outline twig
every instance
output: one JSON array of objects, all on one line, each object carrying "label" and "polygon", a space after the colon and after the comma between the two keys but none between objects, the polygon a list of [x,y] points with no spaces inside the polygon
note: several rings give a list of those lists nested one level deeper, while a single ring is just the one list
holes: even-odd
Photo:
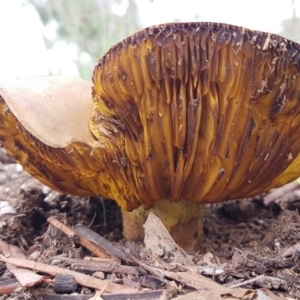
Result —
[{"label": "twig", "polygon": [[[86,248],[99,257],[107,258],[110,256],[109,255],[94,244],[88,240],[88,239],[81,235],[79,235],[79,243]],[[53,226],[55,227],[64,233],[70,238],[72,238],[77,235],[76,231],[75,231],[67,226],[57,219],[53,217],[49,217],[47,221]]]},{"label": "twig", "polygon": [[120,258],[121,259],[127,262],[132,263],[132,261],[124,251],[123,251],[119,248],[115,246],[110,242],[106,239],[96,233],[88,228],[82,225],[76,225],[74,228],[75,232],[81,237],[84,237],[96,245],[100,247],[108,254],[110,254]]},{"label": "twig", "polygon": [[137,267],[128,266],[124,266],[117,263],[113,261],[113,262],[108,261],[108,262],[93,261],[89,261],[77,259],[62,257],[55,257],[56,259],[60,259],[60,260],[69,262],[72,264],[71,267],[74,270],[82,272],[83,271],[88,271],[93,272],[98,271],[114,273],[129,274],[134,275],[138,275],[141,273],[135,268]]}]

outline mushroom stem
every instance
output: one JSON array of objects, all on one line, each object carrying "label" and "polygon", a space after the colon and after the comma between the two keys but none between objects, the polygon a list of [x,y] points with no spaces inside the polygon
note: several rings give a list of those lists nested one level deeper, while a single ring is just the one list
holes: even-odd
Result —
[{"label": "mushroom stem", "polygon": [[147,217],[149,212],[151,212],[158,216],[165,226],[177,244],[184,249],[193,251],[197,249],[203,240],[203,205],[182,201],[177,203],[171,203],[164,201],[160,201],[155,203],[151,209],[146,210],[142,207],[140,207],[131,212],[122,211],[123,221],[123,234],[126,240],[134,241],[143,239],[144,235],[143,225]]}]

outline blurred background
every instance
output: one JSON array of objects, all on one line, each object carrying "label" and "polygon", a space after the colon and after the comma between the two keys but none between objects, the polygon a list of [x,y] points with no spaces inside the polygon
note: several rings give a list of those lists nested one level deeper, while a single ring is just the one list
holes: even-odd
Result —
[{"label": "blurred background", "polygon": [[300,19],[298,15],[300,11],[300,0],[175,0],[0,0],[0,77],[26,76],[48,74],[62,74],[80,76],[90,81],[93,69],[100,57],[113,45],[122,39],[144,27],[161,23],[179,21],[185,22],[194,21],[202,21],[223,22],[246,27],[252,29],[276,33],[300,43]]}]

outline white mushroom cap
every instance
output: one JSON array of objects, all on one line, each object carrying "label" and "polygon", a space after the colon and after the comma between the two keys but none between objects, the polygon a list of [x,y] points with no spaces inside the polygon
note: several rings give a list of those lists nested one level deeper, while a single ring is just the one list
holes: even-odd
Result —
[{"label": "white mushroom cap", "polygon": [[46,145],[56,148],[63,148],[74,142],[83,142],[90,145],[94,144],[95,140],[89,128],[89,120],[92,114],[93,106],[91,91],[92,87],[91,83],[79,78],[66,76],[41,76],[37,77],[28,77],[9,79],[1,79],[0,84],[0,94],[13,114],[29,133]]}]

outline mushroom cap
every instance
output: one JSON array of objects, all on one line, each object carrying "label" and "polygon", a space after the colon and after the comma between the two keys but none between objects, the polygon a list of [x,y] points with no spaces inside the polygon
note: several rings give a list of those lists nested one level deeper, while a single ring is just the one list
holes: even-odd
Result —
[{"label": "mushroom cap", "polygon": [[91,99],[91,93],[92,85],[88,82],[82,79],[74,77],[60,76],[55,76],[23,77],[17,78],[1,79],[0,84],[0,94],[5,100],[9,108],[21,124],[37,139],[46,145],[56,148],[63,148],[74,142],[79,141],[92,145],[94,144],[95,140],[89,129],[89,120],[92,114],[93,106]]},{"label": "mushroom cap", "polygon": [[91,97],[91,83],[75,77],[61,76],[44,76],[36,77],[9,79],[1,79],[0,84],[0,144],[23,166],[25,170],[50,187],[66,193],[86,196],[97,193],[98,189],[92,187],[88,181],[95,176],[95,170],[87,166],[86,159],[81,158],[82,155],[87,157],[97,143],[89,128],[89,122],[93,108]]},{"label": "mushroom cap", "polygon": [[300,48],[298,44],[276,35],[225,24],[211,23],[172,23],[147,28],[127,38],[111,48],[100,60],[93,73],[95,111],[91,128],[97,139],[106,135],[101,129],[104,120],[95,117],[104,111],[106,124],[110,127],[109,131],[121,136],[124,141],[123,155],[128,163],[124,172],[140,203],[147,207],[162,198],[171,201],[214,202],[228,199],[248,197],[263,192],[299,177],[300,123],[300,87],[299,70]]},{"label": "mushroom cap", "polygon": [[[300,83],[299,72],[300,48],[298,44],[276,35],[225,24],[211,23],[170,23],[147,28],[125,39],[110,49],[100,60],[93,73],[93,90],[90,101],[78,95],[85,94],[89,87],[84,87],[72,80],[65,84],[64,92],[52,85],[41,80],[42,84],[48,86],[42,93],[36,95],[36,87],[29,84],[6,85],[0,89],[0,139],[5,147],[24,165],[25,169],[50,186],[69,193],[81,195],[99,195],[115,199],[124,210],[131,210],[141,205],[148,209],[161,199],[176,202],[183,200],[196,203],[213,202],[252,196],[296,179],[300,172],[300,116]],[[50,87],[56,102],[49,97],[44,101],[38,101]],[[27,99],[24,95],[33,92],[35,100]],[[59,99],[66,101],[61,112]],[[39,117],[40,111],[47,117]],[[10,111],[6,114],[6,105]],[[89,131],[87,124],[89,118]]]}]

